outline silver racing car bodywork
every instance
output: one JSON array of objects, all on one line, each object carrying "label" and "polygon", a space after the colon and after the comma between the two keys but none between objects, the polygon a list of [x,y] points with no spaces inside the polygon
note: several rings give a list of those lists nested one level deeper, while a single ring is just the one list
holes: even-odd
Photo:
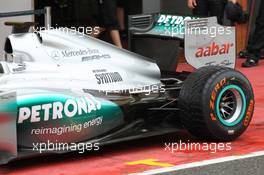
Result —
[{"label": "silver racing car bodywork", "polygon": [[[68,29],[63,28],[30,33],[18,32],[11,35],[6,39],[5,50],[6,54],[0,64],[0,164],[6,163],[17,158],[45,153],[62,153],[77,150],[76,145],[84,143],[89,150],[98,150],[100,144],[107,144],[120,141],[153,136],[174,132],[185,127],[194,135],[200,138],[206,138],[227,141],[233,140],[240,136],[247,128],[252,118],[254,107],[254,98],[252,89],[247,79],[241,74],[231,69],[235,64],[235,56],[234,28],[231,28],[232,37],[217,36],[210,38],[192,33],[186,34],[185,39],[185,49],[187,60],[193,67],[198,68],[197,72],[192,73],[188,72],[183,73],[161,71],[153,60]],[[176,23],[179,16],[165,16],[159,15],[155,24],[147,29],[152,33],[140,30],[139,35],[164,38],[173,37],[169,34],[159,35],[163,30],[176,30],[167,24],[171,19]],[[207,20],[185,21],[185,27],[198,26],[195,30],[199,30],[199,26],[205,30],[206,26],[217,26],[214,18]],[[14,27],[19,27],[20,24],[14,23]],[[184,26],[182,21],[180,27]],[[222,67],[210,65],[221,65]],[[180,35],[181,40],[184,35]]]},{"label": "silver racing car bodywork", "polygon": [[0,111],[1,117],[5,116],[6,122],[0,122],[0,132],[9,134],[0,136],[0,149],[10,153],[0,162],[6,162],[19,154],[18,149],[30,149],[35,143],[47,142],[47,136],[49,141],[58,142],[76,143],[89,140],[89,139],[106,133],[125,124],[124,113],[121,108],[132,104],[141,102],[133,97],[133,94],[144,94],[140,100],[143,98],[154,98],[148,95],[152,90],[153,87],[159,91],[162,85],[160,78],[160,71],[157,65],[153,62],[144,57],[116,47],[85,35],[79,34],[71,34],[56,30],[48,30],[37,33],[14,34],[7,37],[7,48],[13,52],[6,55],[7,61],[0,62],[0,66],[2,71],[0,75],[0,96],[1,104]]},{"label": "silver racing car bodywork", "polygon": [[[101,90],[120,90],[133,88],[136,86],[141,86],[159,84],[160,72],[156,64],[143,57],[124,50],[119,49],[111,45],[81,34],[71,35],[73,34],[65,34],[65,32],[56,30],[49,30],[38,33],[39,35],[32,33],[11,35],[8,39],[10,40],[13,52],[13,58],[15,63],[2,63],[4,70],[7,74],[1,77],[1,84],[3,89],[30,87],[46,87],[51,88],[84,89],[82,88]],[[18,62],[17,68],[11,67]],[[3,85],[3,83],[8,79],[8,84]],[[114,82],[115,86],[112,85]]]}]

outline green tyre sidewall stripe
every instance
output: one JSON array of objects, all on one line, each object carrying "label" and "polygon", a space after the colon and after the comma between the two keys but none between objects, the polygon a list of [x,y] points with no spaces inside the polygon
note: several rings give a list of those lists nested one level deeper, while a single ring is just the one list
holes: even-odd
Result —
[{"label": "green tyre sidewall stripe", "polygon": [[[246,102],[246,98],[245,94],[241,88],[236,85],[229,85],[227,86],[221,90],[217,98],[216,105],[215,104],[217,117],[222,124],[228,127],[232,127],[238,124],[243,120],[246,110],[246,106],[247,106]],[[220,103],[220,101],[224,93],[228,90],[230,89],[234,89],[238,91],[242,98],[242,108],[241,113],[238,119],[231,123],[226,122],[222,117],[220,113],[219,107]]]}]

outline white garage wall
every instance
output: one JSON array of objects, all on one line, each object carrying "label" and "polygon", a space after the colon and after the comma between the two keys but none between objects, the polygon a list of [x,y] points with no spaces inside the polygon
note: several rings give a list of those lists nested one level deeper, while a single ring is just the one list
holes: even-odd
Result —
[{"label": "white garage wall", "polygon": [[[0,0],[0,13],[16,11],[31,10],[34,8],[33,0]],[[24,21],[33,21],[33,16],[24,16],[22,17],[3,18],[0,18],[0,59],[4,58],[3,57],[4,52],[3,51],[5,39],[11,32],[11,27],[4,26],[4,22],[7,21],[19,21],[23,22]]]}]

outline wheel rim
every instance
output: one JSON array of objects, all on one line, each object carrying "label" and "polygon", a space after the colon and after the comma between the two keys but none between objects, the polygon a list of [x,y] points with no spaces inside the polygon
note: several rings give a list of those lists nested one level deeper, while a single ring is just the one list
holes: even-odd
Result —
[{"label": "wheel rim", "polygon": [[231,127],[236,125],[241,122],[244,116],[246,109],[246,98],[244,93],[242,89],[236,85],[229,85],[222,89],[218,96],[216,106],[216,110],[217,116],[221,123],[227,126]]}]

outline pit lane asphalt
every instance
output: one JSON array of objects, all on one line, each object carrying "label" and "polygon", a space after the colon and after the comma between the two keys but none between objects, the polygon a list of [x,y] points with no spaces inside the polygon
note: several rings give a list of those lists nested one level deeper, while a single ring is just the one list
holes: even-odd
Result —
[{"label": "pit lane asphalt", "polygon": [[158,175],[263,175],[264,173],[264,156],[258,156],[260,157],[255,157],[244,159],[237,160],[220,163],[204,166],[175,171],[172,172],[153,174]]}]

